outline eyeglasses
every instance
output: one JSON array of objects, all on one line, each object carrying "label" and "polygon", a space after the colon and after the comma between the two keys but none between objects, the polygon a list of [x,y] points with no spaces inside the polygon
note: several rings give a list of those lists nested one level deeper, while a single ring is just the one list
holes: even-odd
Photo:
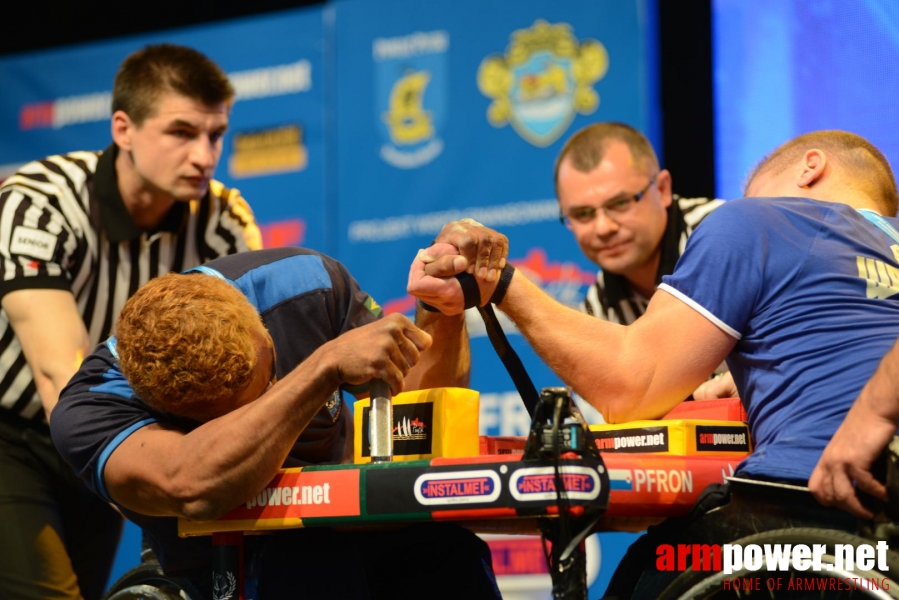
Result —
[{"label": "eyeglasses", "polygon": [[598,207],[588,206],[582,206],[574,208],[566,215],[560,207],[559,218],[560,222],[570,229],[573,223],[583,224],[589,224],[595,219],[598,210],[602,210],[606,217],[615,221],[630,212],[633,208],[644,196],[654,183],[658,174],[651,177],[646,186],[634,195],[616,198]]}]

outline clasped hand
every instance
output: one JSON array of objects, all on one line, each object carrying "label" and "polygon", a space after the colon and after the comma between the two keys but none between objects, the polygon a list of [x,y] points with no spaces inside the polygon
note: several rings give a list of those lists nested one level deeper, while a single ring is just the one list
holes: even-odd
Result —
[{"label": "clasped hand", "polygon": [[445,225],[433,244],[428,248],[419,251],[410,268],[407,291],[418,299],[448,315],[456,315],[464,312],[464,295],[456,275],[466,272],[476,277],[480,295],[480,306],[487,304],[495,289],[501,272],[507,262],[508,244],[507,237],[470,219],[463,219]]}]

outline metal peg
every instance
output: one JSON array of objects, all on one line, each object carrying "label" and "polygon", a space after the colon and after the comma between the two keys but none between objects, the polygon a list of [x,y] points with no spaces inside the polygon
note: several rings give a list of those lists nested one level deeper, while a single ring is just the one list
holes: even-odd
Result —
[{"label": "metal peg", "polygon": [[389,386],[385,381],[377,379],[371,381],[370,391],[369,435],[371,455],[371,462],[391,462],[393,455],[393,418],[392,403]]}]

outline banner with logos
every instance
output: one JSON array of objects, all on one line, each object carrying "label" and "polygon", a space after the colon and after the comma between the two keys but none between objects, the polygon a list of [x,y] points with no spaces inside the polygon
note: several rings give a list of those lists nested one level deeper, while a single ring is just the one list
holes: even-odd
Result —
[{"label": "banner with logos", "polygon": [[[335,3],[336,87],[336,254],[389,312],[413,313],[414,302],[405,292],[408,265],[419,248],[427,247],[446,222],[463,217],[473,218],[510,236],[510,259],[560,301],[576,306],[595,277],[595,267],[581,255],[570,232],[561,225],[553,185],[554,160],[564,141],[579,128],[599,120],[625,121],[657,138],[657,110],[650,40],[654,35],[652,12],[643,2],[517,2],[514,11],[501,0],[426,4],[397,0],[389,3],[343,2]],[[482,433],[494,435],[526,434],[529,418],[475,316],[469,321],[476,360],[471,385],[482,392]],[[531,353],[518,335],[512,337],[538,387],[558,384],[558,379]]]},{"label": "banner with logos", "polygon": [[[512,4],[498,0],[464,0],[439,4],[397,0],[375,3],[353,1],[335,2],[336,91],[335,130],[337,256],[389,312],[414,313],[414,301],[405,291],[409,264],[419,248],[427,247],[447,221],[469,216],[508,235],[511,261],[563,303],[578,305],[597,270],[579,251],[571,234],[559,221],[553,183],[554,160],[565,140],[580,128],[595,121],[620,120],[646,132],[658,147],[658,115],[653,41],[655,37],[654,4],[645,2],[523,0]],[[526,435],[531,420],[488,339],[477,311],[469,311],[468,327],[472,338],[472,387],[481,392],[480,433],[490,435]],[[503,317],[503,326],[538,389],[561,383]],[[622,550],[633,536],[610,536],[602,550],[590,554],[594,576],[594,590],[603,590]],[[546,594],[535,584],[522,598]]]},{"label": "banner with logos", "polygon": [[266,246],[303,245],[324,251],[327,244],[325,195],[324,48],[323,9],[314,7],[214,25],[188,28],[0,59],[0,78],[4,83],[4,93],[0,97],[0,129],[4,142],[0,147],[0,181],[21,164],[52,154],[78,150],[100,150],[110,145],[110,110],[112,82],[123,58],[147,44],[166,42],[190,46],[206,54],[226,71],[238,91],[216,178],[237,189],[250,201],[262,229]]}]

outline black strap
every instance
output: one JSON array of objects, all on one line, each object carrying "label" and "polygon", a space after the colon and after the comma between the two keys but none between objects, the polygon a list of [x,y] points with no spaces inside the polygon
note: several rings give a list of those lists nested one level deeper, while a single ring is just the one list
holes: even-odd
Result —
[{"label": "black strap", "polygon": [[463,271],[455,276],[459,282],[463,292],[464,302],[464,307],[466,310],[480,305],[480,290],[476,279],[473,275]]},{"label": "black strap", "polygon": [[[480,307],[480,291],[475,277],[466,272],[455,275],[463,289],[464,305],[466,309],[478,306],[478,310],[484,321],[488,336],[497,354],[503,363],[513,382],[532,420],[539,401],[539,395],[534,385],[517,354],[511,346],[501,327],[491,304]],[[419,300],[418,304],[425,310],[436,312],[438,309]],[[508,264],[503,274],[510,280],[514,269]],[[504,287],[509,286],[507,281]]]},{"label": "black strap", "polygon": [[515,269],[511,263],[507,263],[503,269],[496,287],[490,299],[491,304],[499,305],[503,300],[514,275]]},{"label": "black strap", "polygon": [[520,359],[508,341],[500,325],[492,306],[489,304],[478,309],[484,321],[488,336],[494,348],[509,374],[531,418],[533,419],[539,399],[538,393],[532,381],[526,371]]}]

